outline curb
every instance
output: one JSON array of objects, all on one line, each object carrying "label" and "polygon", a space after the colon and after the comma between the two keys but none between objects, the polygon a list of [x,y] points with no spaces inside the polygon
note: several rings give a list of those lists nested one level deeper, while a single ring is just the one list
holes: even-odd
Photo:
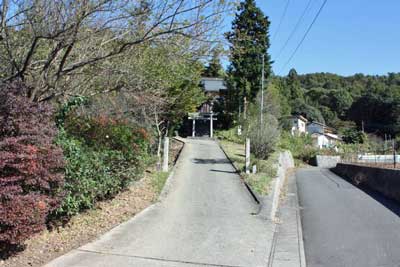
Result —
[{"label": "curb", "polygon": [[[286,265],[291,266],[307,267],[306,261],[304,245],[302,226],[300,211],[299,201],[298,197],[297,180],[296,173],[290,173],[287,178],[286,185],[286,189],[289,194],[293,197],[292,200],[295,206],[290,206],[284,205],[279,209],[277,213],[277,217],[280,221],[280,223],[275,223],[273,237],[270,254],[269,253],[268,267],[281,266],[284,261]],[[288,217],[282,214],[282,208],[286,211],[291,210],[295,212],[293,215],[292,220],[289,219],[289,223],[292,222],[294,223],[293,230],[297,233],[296,242],[291,235],[285,237],[285,233],[287,233],[287,229],[284,226],[283,232],[281,228],[286,223],[288,223]],[[287,248],[285,244],[289,241],[292,243],[297,243],[297,249],[296,256],[292,258],[292,257],[287,255],[293,255],[294,251],[292,250],[286,251]],[[276,253],[282,253],[283,250],[290,254],[285,255],[283,260],[281,255],[276,258]],[[283,240],[281,235],[283,233]],[[291,190],[289,189],[292,184]],[[285,201],[289,201],[286,198]],[[278,239],[280,240],[278,245]]]},{"label": "curb", "polygon": [[[280,152],[278,160],[276,179],[274,186],[274,189],[272,195],[272,200],[270,217],[272,221],[276,221],[278,218],[277,219],[277,215],[279,212],[279,208],[281,200],[281,196],[283,188],[285,187],[285,183],[288,181],[288,177],[291,173],[291,170],[295,168],[294,163],[293,157],[290,151],[286,150],[281,152]],[[285,166],[283,158],[285,154],[289,156],[291,162],[292,163],[288,165],[286,161],[286,166]]]},{"label": "curb", "polygon": [[171,169],[170,173],[167,178],[162,190],[157,200],[160,202],[166,198],[172,187],[173,183],[173,177],[178,164],[181,158],[180,156],[182,152],[185,147],[186,142],[175,137],[171,138],[183,144],[182,148],[179,150],[176,158],[173,163],[174,164]]},{"label": "curb", "polygon": [[257,194],[245,180],[243,176],[241,174],[240,170],[238,170],[231,159],[223,148],[221,144],[218,139],[215,139],[215,140],[218,144],[220,148],[223,152],[235,170],[237,174],[241,179],[241,180],[244,184],[246,188],[249,192],[253,199],[260,207],[259,212],[258,210],[257,214],[260,213],[261,209],[262,205],[263,206],[261,198],[257,195]]},{"label": "curb", "polygon": [[296,180],[294,184],[296,195],[296,210],[297,226],[299,242],[299,250],[301,267],[305,267],[307,266],[306,261],[304,243],[302,227],[302,224],[300,212],[299,198],[298,196],[297,177],[296,171],[295,173],[291,174],[293,175],[295,180]]}]

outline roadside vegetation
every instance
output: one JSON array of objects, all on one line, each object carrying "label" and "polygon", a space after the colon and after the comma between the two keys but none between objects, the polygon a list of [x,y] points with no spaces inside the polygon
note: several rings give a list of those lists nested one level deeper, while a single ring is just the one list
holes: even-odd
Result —
[{"label": "roadside vegetation", "polygon": [[159,194],[160,194],[168,177],[170,173],[168,172],[155,172],[152,176],[152,185],[155,189],[158,195]]},{"label": "roadside vegetation", "polygon": [[[162,144],[164,137],[170,136],[180,129],[188,112],[193,112],[207,99],[199,85],[207,55],[212,55],[222,15],[230,9],[231,1],[128,1],[124,0],[86,1],[6,1],[0,1],[0,136],[0,259],[6,258],[24,249],[32,237],[49,230],[56,230],[50,235],[56,235],[77,218],[96,209],[102,203],[116,199],[151,174],[146,180],[155,194],[161,191],[167,175],[157,171],[162,155]],[[13,266],[29,265],[17,263]]]},{"label": "roadside vegetation", "polygon": [[[256,165],[257,167],[257,173],[245,174],[245,148],[244,144],[234,142],[225,140],[221,140],[220,143],[224,150],[232,161],[235,167],[240,173],[245,180],[258,194],[263,195],[267,195],[270,191],[270,181],[276,176],[278,159],[278,153],[274,153],[266,159],[257,159],[253,154],[251,157],[251,166]],[[218,134],[224,134],[222,131]]]}]

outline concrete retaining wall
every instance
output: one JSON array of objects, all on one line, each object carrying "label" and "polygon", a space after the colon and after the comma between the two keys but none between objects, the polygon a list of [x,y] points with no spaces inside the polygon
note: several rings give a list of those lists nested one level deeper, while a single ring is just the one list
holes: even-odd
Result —
[{"label": "concrete retaining wall", "polygon": [[332,171],[358,185],[365,185],[372,189],[377,191],[381,193],[387,197],[400,201],[400,170],[371,167],[358,165],[339,163]]},{"label": "concrete retaining wall", "polygon": [[337,163],[339,163],[341,160],[340,156],[327,156],[317,155],[315,161],[316,166],[323,168],[331,168],[336,167]]}]

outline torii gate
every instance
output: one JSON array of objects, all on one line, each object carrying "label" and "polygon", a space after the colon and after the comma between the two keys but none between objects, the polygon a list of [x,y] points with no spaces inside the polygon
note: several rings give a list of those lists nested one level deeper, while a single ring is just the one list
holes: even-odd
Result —
[{"label": "torii gate", "polygon": [[192,120],[192,137],[195,137],[196,135],[196,120],[209,120],[210,122],[210,138],[213,138],[213,121],[217,120],[217,118],[213,116],[217,115],[217,114],[212,112],[202,113],[196,112],[198,113],[189,113],[188,119],[191,120]]}]

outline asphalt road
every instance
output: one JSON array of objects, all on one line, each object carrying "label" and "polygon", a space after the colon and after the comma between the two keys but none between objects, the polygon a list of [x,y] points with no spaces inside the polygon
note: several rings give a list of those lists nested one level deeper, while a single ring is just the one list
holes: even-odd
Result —
[{"label": "asphalt road", "polygon": [[152,206],[134,218],[109,232],[96,241],[71,252],[47,265],[61,267],[84,266],[88,267],[161,266],[267,266],[268,257],[273,236],[272,224],[257,216],[252,215],[258,208],[254,201],[243,185],[240,179],[216,142],[208,140],[188,140],[177,166],[170,192],[162,202]]},{"label": "asphalt road", "polygon": [[363,191],[327,170],[315,169],[302,169],[297,172],[297,180],[303,230],[307,266],[312,267],[322,266],[327,267],[333,266],[370,267],[389,266],[393,267],[400,266],[400,205],[385,198],[379,194],[371,191]]}]

